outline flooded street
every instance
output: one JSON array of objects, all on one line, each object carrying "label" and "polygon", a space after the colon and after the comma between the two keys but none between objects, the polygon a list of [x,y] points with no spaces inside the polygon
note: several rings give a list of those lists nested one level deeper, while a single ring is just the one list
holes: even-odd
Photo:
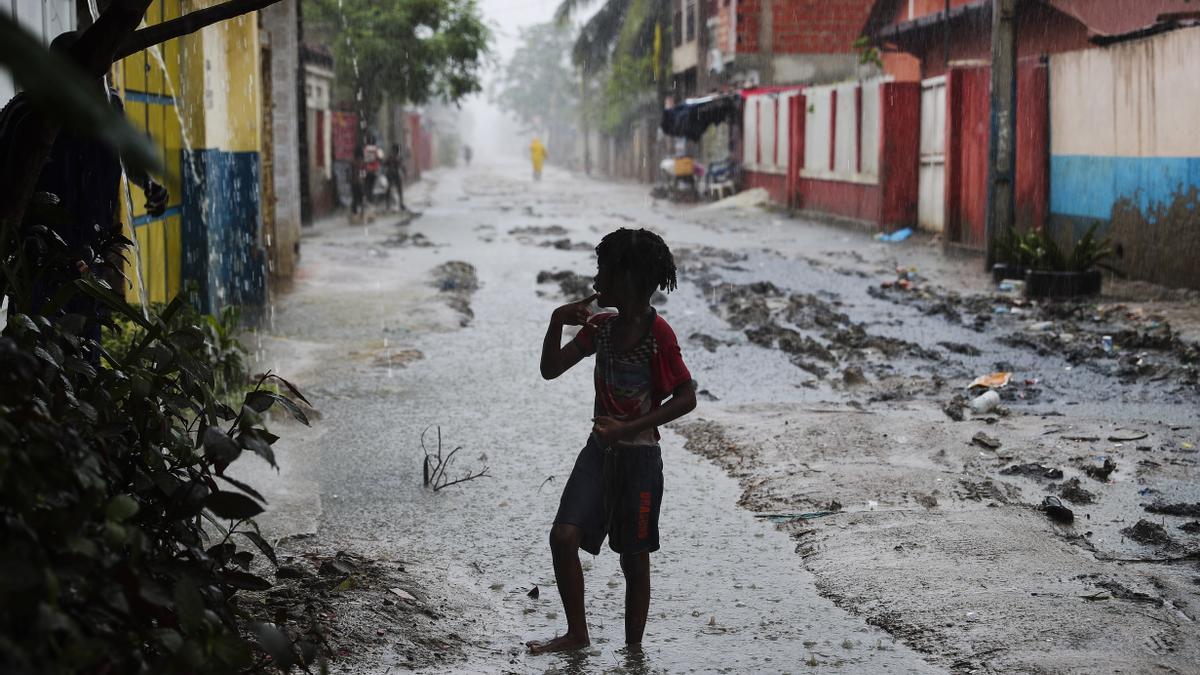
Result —
[{"label": "flooded street", "polygon": [[[890,248],[857,232],[793,220],[761,210],[689,210],[652,202],[640,187],[597,182],[551,169],[542,183],[529,182],[523,166],[485,166],[432,173],[409,196],[422,215],[401,226],[391,214],[364,226],[329,220],[308,232],[294,287],[277,294],[258,340],[257,363],[297,382],[319,413],[311,431],[278,422],[280,475],[249,461],[238,467],[272,502],[264,525],[273,537],[307,534],[322,547],[401,564],[417,597],[446,620],[429,638],[447,646],[446,663],[417,657],[389,637],[384,615],[361,631],[374,636],[332,663],[334,672],[393,672],[397,667],[450,672],[933,672],[974,669],[1094,672],[1100,657],[1135,664],[1149,657],[1180,673],[1195,655],[1196,535],[1177,528],[1188,519],[1145,514],[1138,502],[1195,503],[1195,370],[1177,348],[1142,357],[1157,374],[1124,378],[1119,364],[1037,352],[1012,336],[1027,334],[1030,308],[972,297],[989,292],[973,261],[944,258],[921,240]],[[651,557],[653,597],[643,658],[623,652],[624,583],[615,553],[583,557],[593,646],[574,656],[527,657],[522,643],[565,630],[546,539],[562,487],[588,432],[592,395],[590,360],[553,382],[542,381],[536,363],[549,313],[584,281],[552,272],[594,273],[592,248],[602,235],[624,225],[662,232],[680,265],[680,289],[657,306],[674,328],[701,393],[698,410],[664,432],[663,550]],[[1035,508],[1058,484],[1004,467],[1040,462],[1080,477],[1100,457],[1116,457],[1117,467],[1103,482],[1082,478],[1097,499],[1072,529],[1053,524]],[[1006,415],[951,417],[948,403],[976,374],[1012,370],[1015,383],[1004,391]],[[444,453],[459,447],[449,476],[487,469],[487,476],[434,492],[422,487],[422,435],[432,451],[439,426]],[[1169,537],[1148,565],[1102,561],[1154,556],[1119,532],[1143,517],[1168,522]],[[898,265],[916,266],[930,291],[912,296],[878,289]],[[1134,426],[1148,441],[1102,443]],[[971,442],[980,431],[1002,439],[998,450]]]}]

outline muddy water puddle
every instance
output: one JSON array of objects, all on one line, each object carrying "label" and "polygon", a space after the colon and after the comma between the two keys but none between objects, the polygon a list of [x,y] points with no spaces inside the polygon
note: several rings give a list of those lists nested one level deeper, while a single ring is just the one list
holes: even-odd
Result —
[{"label": "muddy water puddle", "polygon": [[[547,535],[563,484],[588,432],[592,393],[589,361],[554,382],[543,382],[536,369],[545,322],[558,299],[538,297],[537,271],[563,268],[590,273],[591,253],[524,244],[506,235],[481,242],[475,229],[482,218],[502,233],[530,224],[522,205],[532,198],[535,211],[564,225],[576,242],[597,238],[572,201],[557,194],[594,186],[551,174],[522,199],[523,184],[472,192],[464,202],[460,173],[443,175],[424,215],[409,225],[442,247],[391,249],[390,264],[430,269],[451,259],[473,263],[480,287],[467,298],[473,317],[464,329],[431,331],[386,329],[393,324],[366,274],[363,299],[356,308],[353,294],[339,295],[338,326],[323,326],[320,313],[288,312],[284,298],[277,323],[280,333],[326,341],[314,388],[325,428],[314,464],[302,471],[320,493],[319,540],[367,555],[404,561],[410,571],[476,603],[467,642],[467,660],[445,667],[446,672],[915,672],[932,671],[917,654],[821,597],[787,535],[735,506],[741,490],[721,469],[683,450],[681,438],[667,430],[663,440],[667,490],[662,513],[663,549],[652,556],[654,590],[644,655],[634,658],[623,651],[624,585],[615,553],[584,557],[592,648],[571,656],[527,657],[521,643],[562,631],[566,624],[554,586]],[[421,486],[421,433],[440,424],[445,452],[460,446],[450,475],[487,467],[490,476],[432,493]],[[739,334],[714,323],[698,292],[673,293],[661,309],[682,336],[701,329],[731,341]],[[396,349],[416,350],[425,356],[400,368],[366,367],[351,354],[386,337]],[[768,374],[775,367],[767,350],[742,345],[728,348]],[[699,375],[716,363],[708,350],[685,343],[685,356]],[[749,378],[700,375],[701,380],[745,381]],[[775,378],[780,392],[793,387],[792,378]],[[372,236],[381,240],[393,233],[382,227]],[[536,191],[555,191],[555,198],[542,200]],[[535,583],[541,589],[537,600],[527,594]],[[400,660],[364,672],[384,672]],[[311,290],[302,307],[314,307]]]}]

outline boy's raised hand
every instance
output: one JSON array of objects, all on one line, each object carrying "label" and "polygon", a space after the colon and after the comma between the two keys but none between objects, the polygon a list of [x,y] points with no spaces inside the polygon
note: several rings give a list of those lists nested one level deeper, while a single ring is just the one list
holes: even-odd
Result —
[{"label": "boy's raised hand", "polygon": [[584,299],[563,305],[555,309],[552,315],[552,321],[564,325],[584,325],[590,317],[591,313],[588,307],[592,301],[599,297],[599,293],[595,293]]}]

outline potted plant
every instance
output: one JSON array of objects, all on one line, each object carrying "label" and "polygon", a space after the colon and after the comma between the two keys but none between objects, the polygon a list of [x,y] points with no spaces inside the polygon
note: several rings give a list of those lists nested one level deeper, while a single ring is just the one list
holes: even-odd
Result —
[{"label": "potted plant", "polygon": [[1028,237],[1038,237],[1038,232],[1020,233],[1014,227],[1009,227],[996,237],[994,246],[999,262],[995,263],[992,268],[993,281],[997,284],[1007,279],[1023,280],[1032,261],[1023,245]]},{"label": "potted plant", "polygon": [[1031,262],[1025,278],[1025,292],[1030,297],[1068,297],[1099,294],[1102,284],[1101,268],[1112,269],[1104,262],[1113,254],[1109,240],[1096,238],[1096,231],[1099,223],[1095,223],[1075,244],[1069,254],[1063,252],[1053,237],[1043,232],[1031,233],[1024,238],[1020,245],[1024,254]]}]

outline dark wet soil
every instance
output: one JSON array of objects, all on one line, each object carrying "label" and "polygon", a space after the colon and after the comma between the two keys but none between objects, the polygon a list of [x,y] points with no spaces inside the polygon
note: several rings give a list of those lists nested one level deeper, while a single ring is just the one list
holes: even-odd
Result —
[{"label": "dark wet soil", "polygon": [[406,571],[405,561],[379,559],[319,546],[310,535],[287,538],[275,548],[278,561],[273,588],[266,591],[244,593],[239,607],[254,621],[269,621],[286,632],[294,641],[302,661],[321,671],[357,672],[360,667],[376,668],[382,663],[409,669],[442,668],[463,660],[468,642],[464,635],[460,605],[424,586],[422,581]]}]

